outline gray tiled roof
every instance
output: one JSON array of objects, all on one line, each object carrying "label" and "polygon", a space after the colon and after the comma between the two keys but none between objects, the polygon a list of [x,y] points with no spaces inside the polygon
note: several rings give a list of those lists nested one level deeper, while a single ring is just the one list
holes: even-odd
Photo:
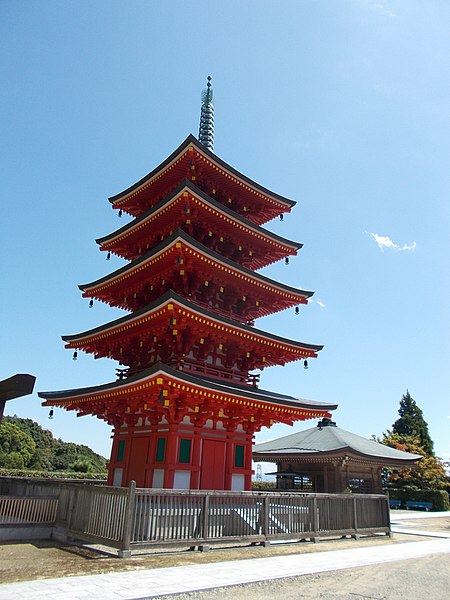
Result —
[{"label": "gray tiled roof", "polygon": [[321,428],[316,427],[288,435],[284,437],[255,445],[253,450],[254,458],[259,454],[269,455],[284,454],[306,456],[321,453],[329,453],[346,449],[352,450],[363,455],[399,461],[409,461],[418,460],[421,456],[397,450],[334,426],[325,426]]}]

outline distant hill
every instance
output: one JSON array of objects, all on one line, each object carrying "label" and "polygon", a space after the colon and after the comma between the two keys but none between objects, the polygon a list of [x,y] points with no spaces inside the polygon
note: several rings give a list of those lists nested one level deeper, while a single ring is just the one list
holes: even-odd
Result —
[{"label": "distant hill", "polygon": [[30,419],[26,419],[15,416],[4,417],[0,430],[0,468],[55,472],[59,471],[85,473],[106,473],[107,467],[107,460],[86,446],[55,439],[50,431],[44,429],[37,423]]}]

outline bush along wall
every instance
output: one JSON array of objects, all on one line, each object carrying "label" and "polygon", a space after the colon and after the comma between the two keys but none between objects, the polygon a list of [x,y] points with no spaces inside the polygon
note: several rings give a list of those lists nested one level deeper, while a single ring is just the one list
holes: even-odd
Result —
[{"label": "bush along wall", "polygon": [[22,469],[0,468],[0,476],[8,477],[27,478],[49,479],[68,480],[85,480],[106,481],[105,473],[85,473],[66,471],[35,471],[26,469]]},{"label": "bush along wall", "polygon": [[444,490],[389,490],[389,496],[391,499],[400,500],[402,504],[401,508],[406,508],[406,501],[431,502],[433,511],[445,511],[450,510],[449,494]]}]

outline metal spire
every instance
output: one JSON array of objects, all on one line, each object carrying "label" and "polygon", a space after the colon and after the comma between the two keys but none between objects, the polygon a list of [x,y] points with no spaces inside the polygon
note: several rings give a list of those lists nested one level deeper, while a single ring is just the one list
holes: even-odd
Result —
[{"label": "metal spire", "polygon": [[213,91],[211,85],[211,76],[208,76],[207,81],[207,88],[202,93],[202,100],[199,131],[199,141],[210,150],[213,151],[214,147],[214,106]]}]

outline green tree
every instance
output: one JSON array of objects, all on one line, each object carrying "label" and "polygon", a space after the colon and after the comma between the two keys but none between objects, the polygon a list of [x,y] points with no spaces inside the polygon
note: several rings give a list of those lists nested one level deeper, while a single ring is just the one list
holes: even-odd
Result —
[{"label": "green tree", "polygon": [[50,431],[44,429],[37,423],[29,419],[20,418],[16,416],[11,417],[7,416],[2,423],[17,429],[25,436],[22,440],[29,439],[33,445],[28,452],[25,442],[14,447],[5,441],[3,449],[0,445],[0,466],[11,468],[25,468],[46,471],[72,471],[96,473],[105,473],[107,462],[105,458],[92,451],[89,447],[55,439]]},{"label": "green tree", "polygon": [[418,437],[393,433],[389,433],[384,436],[382,443],[393,448],[403,451],[422,456],[422,458],[415,467],[411,467],[403,469],[387,469],[385,474],[387,487],[398,489],[423,490],[434,490],[445,489],[448,484],[448,480],[445,469],[444,463],[437,457],[429,455],[421,445],[421,441]]},{"label": "green tree", "polygon": [[424,419],[422,410],[418,406],[407,390],[406,394],[402,398],[400,402],[399,417],[394,423],[392,427],[392,433],[419,439],[420,445],[427,455],[434,456],[433,445],[428,429],[428,425]]},{"label": "green tree", "polygon": [[21,430],[15,423],[5,422],[0,427],[0,466],[8,468],[25,468],[30,466],[33,457],[36,451],[36,446],[34,440],[26,433]]}]

